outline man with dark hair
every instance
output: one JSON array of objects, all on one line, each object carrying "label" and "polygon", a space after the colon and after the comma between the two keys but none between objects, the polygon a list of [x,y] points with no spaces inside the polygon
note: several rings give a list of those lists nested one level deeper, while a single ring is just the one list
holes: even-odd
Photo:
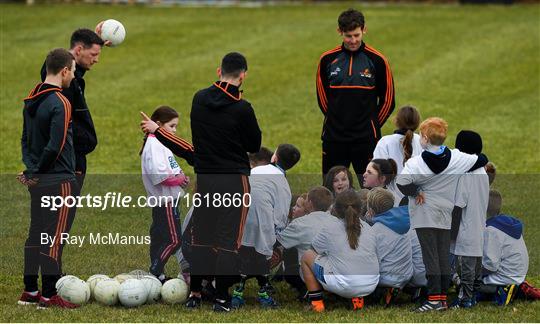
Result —
[{"label": "man with dark hair", "polygon": [[339,46],[325,52],[321,56],[317,71],[316,84],[318,103],[321,110],[325,117],[322,134],[322,172],[324,176],[334,165],[342,165],[348,168],[352,164],[357,176],[361,177],[372,155],[376,143],[380,137],[380,129],[393,111],[395,105],[393,80],[388,62],[384,56],[376,50],[363,42],[363,38],[366,32],[364,17],[362,13],[354,9],[350,9],[341,13],[338,19],[338,33],[343,37],[343,43]]},{"label": "man with dark hair", "polygon": [[[157,139],[174,153],[194,162],[194,168],[197,178],[197,196],[204,198],[202,203],[194,208],[192,216],[191,261],[191,293],[185,305],[189,308],[199,308],[201,303],[202,280],[211,276],[215,277],[216,287],[216,297],[213,308],[216,312],[227,312],[231,310],[231,299],[228,290],[238,278],[237,254],[242,240],[244,223],[248,214],[250,187],[249,183],[250,167],[248,153],[259,152],[261,143],[261,133],[251,104],[242,98],[242,93],[239,89],[247,74],[247,61],[242,54],[234,52],[224,56],[217,72],[219,79],[210,87],[197,92],[193,98],[191,114],[191,125],[193,146],[162,129],[155,123],[144,116],[141,126],[143,131],[155,134]],[[238,204],[225,204],[226,197],[234,199],[240,198],[242,202]]]},{"label": "man with dark hair", "polygon": [[250,167],[247,152],[258,152],[261,144],[261,133],[251,104],[242,98],[242,94],[239,88],[247,74],[247,62],[243,55],[234,52],[225,55],[217,71],[219,78],[211,87],[201,90],[194,96],[191,113],[192,140],[195,148],[194,161],[194,168],[197,175],[197,192],[202,196],[208,194],[213,197],[217,194],[223,197],[227,194],[241,196],[244,202],[239,206],[214,208],[214,204],[196,206],[193,213],[192,248],[192,260],[191,295],[186,305],[191,308],[200,306],[201,283],[205,275],[216,275],[216,297],[213,309],[217,311],[227,311],[231,309],[228,289],[235,283],[238,274],[237,255],[243,233],[243,227],[248,211],[248,206],[243,199],[250,193],[249,179]]},{"label": "man with dark hair", "polygon": [[[28,237],[25,244],[24,261],[24,290],[18,302],[20,305],[38,304],[38,308],[45,308],[53,306],[64,308],[73,308],[78,307],[58,296],[55,285],[61,274],[61,259],[63,247],[62,236],[69,232],[75,215],[75,207],[69,207],[65,204],[57,209],[52,208],[43,204],[43,198],[78,196],[79,190],[75,177],[75,160],[72,136],[70,103],[62,94],[62,89],[68,88],[74,76],[75,64],[73,56],[66,49],[55,49],[48,54],[45,65],[47,73],[44,83],[38,84],[24,101],[23,118],[24,118],[23,131],[21,139],[22,157],[26,170],[18,176],[19,181],[28,187],[31,199],[31,218]],[[38,282],[39,270],[42,276],[42,295],[38,289]],[[47,238],[47,243],[43,243],[44,233]]]},{"label": "man with dark hair", "polygon": [[[75,170],[80,187],[82,188],[87,167],[86,155],[92,152],[95,148],[97,144],[97,138],[93,122],[85,97],[85,81],[83,78],[85,74],[94,64],[98,62],[102,46],[107,45],[100,37],[97,33],[89,29],[79,29],[73,32],[70,41],[70,48],[69,52],[73,55],[76,65],[75,76],[68,88],[63,89],[62,93],[70,102],[72,111],[73,127],[73,143],[75,150]],[[41,80],[44,81],[47,75],[45,63],[41,70]],[[100,32],[102,22],[96,28],[97,32]]]}]

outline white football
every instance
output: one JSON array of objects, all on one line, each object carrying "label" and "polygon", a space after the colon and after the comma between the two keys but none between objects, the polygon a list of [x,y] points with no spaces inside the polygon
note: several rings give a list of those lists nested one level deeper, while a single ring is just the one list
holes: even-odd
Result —
[{"label": "white football", "polygon": [[148,276],[144,276],[141,280],[145,286],[148,292],[148,295],[146,303],[151,304],[155,303],[160,299],[161,295],[161,291],[162,285],[160,281],[155,277],[151,275],[146,275]]},{"label": "white football", "polygon": [[103,24],[101,28],[101,38],[105,41],[110,41],[112,46],[118,46],[123,42],[126,35],[126,31],[122,23],[116,20],[112,19],[107,19]]},{"label": "white football", "polygon": [[145,276],[150,275],[151,274],[143,270],[137,269],[136,270],[130,271],[128,274],[132,276],[133,278],[137,279],[141,279]]},{"label": "white football", "polygon": [[90,289],[86,282],[77,278],[74,279],[66,280],[62,285],[59,290],[57,290],[58,294],[64,299],[74,304],[81,305],[87,302],[90,298]]},{"label": "white football", "polygon": [[129,307],[137,307],[145,303],[147,299],[148,292],[144,284],[141,280],[137,279],[128,279],[120,285],[120,289],[118,295],[120,303],[124,306]]},{"label": "white football", "polygon": [[90,289],[90,297],[93,298],[93,294],[96,284],[100,281],[106,279],[111,279],[107,276],[102,274],[96,274],[89,277],[86,282],[88,285]]},{"label": "white football", "polygon": [[134,279],[135,277],[129,274],[125,273],[121,273],[114,277],[114,279],[118,281],[121,284],[125,281],[129,279]]},{"label": "white football", "polygon": [[61,289],[61,288],[66,282],[74,279],[78,279],[78,278],[72,275],[65,275],[67,276],[63,276],[59,279],[58,280],[56,284],[55,285],[55,289],[56,287],[57,291]]},{"label": "white football", "polygon": [[118,300],[118,293],[120,288],[120,284],[117,280],[111,279],[104,279],[99,281],[98,281],[94,289],[93,295],[95,300],[100,303],[104,305],[111,306],[117,304]]},{"label": "white football", "polygon": [[176,304],[185,302],[187,299],[189,290],[187,284],[181,279],[170,279],[164,283],[161,290],[161,294],[163,301],[169,304]]}]

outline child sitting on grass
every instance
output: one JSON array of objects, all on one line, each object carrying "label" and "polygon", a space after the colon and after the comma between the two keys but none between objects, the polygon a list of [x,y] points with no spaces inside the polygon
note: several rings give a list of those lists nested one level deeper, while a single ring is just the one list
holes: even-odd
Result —
[{"label": "child sitting on grass", "polygon": [[409,282],[413,274],[412,253],[411,242],[408,234],[410,226],[409,221],[408,206],[394,207],[394,197],[392,193],[385,189],[379,187],[371,190],[368,195],[367,202],[368,216],[374,233],[376,238],[377,254],[379,262],[380,276],[379,282],[375,298],[377,301],[379,296],[384,297],[384,305],[389,306],[393,300],[401,289]]},{"label": "child sitting on grass", "polygon": [[521,221],[511,216],[501,214],[502,200],[501,194],[495,190],[489,191],[489,203],[487,211],[487,216],[486,227],[484,233],[484,244],[482,264],[484,271],[483,283],[478,289],[480,293],[494,296],[497,304],[502,306],[507,305],[514,299],[518,291],[518,286],[524,282],[528,270],[529,260],[528,252],[523,237],[523,225]]}]

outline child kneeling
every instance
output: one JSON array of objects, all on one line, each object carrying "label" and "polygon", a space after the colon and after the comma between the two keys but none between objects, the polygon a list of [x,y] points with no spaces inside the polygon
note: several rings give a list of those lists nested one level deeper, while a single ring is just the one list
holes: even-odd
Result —
[{"label": "child kneeling", "polygon": [[379,281],[379,265],[377,257],[375,235],[370,226],[359,218],[363,206],[359,195],[353,190],[348,190],[342,193],[338,194],[331,213],[335,218],[331,217],[322,230],[312,241],[312,250],[308,250],[302,257],[301,267],[304,279],[309,292],[308,295],[313,311],[320,312],[324,311],[324,304],[322,296],[322,288],[342,297],[352,298],[353,309],[359,309],[363,308],[363,296],[368,295],[374,291]]}]

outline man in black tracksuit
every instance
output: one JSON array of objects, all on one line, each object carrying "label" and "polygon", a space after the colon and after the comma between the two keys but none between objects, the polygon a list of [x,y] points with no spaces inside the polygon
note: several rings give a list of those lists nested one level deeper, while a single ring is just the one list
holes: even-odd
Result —
[{"label": "man in black tracksuit", "polygon": [[[97,145],[97,138],[93,122],[85,97],[85,81],[83,78],[85,74],[94,64],[98,62],[100,53],[104,42],[95,32],[88,29],[78,29],[72,34],[70,42],[70,53],[74,56],[76,64],[75,77],[68,88],[63,89],[62,93],[69,101],[72,107],[73,129],[73,143],[75,151],[75,158],[76,162],[75,169],[80,188],[82,188],[87,167],[86,155],[92,152]],[[41,80],[44,81],[46,77],[46,67],[44,62],[41,71]]]},{"label": "man in black tracksuit", "polygon": [[[75,177],[75,159],[72,135],[70,102],[61,94],[62,88],[67,88],[74,76],[75,64],[73,57],[67,50],[57,49],[50,52],[46,60],[47,76],[44,83],[38,84],[24,101],[23,117],[24,121],[21,140],[23,161],[27,169],[17,178],[27,186],[31,197],[31,219],[28,237],[25,244],[24,261],[24,291],[19,301],[23,305],[39,303],[38,308],[54,306],[65,308],[73,308],[77,306],[68,302],[57,295],[55,285],[61,274],[61,260],[63,243],[60,239],[63,233],[69,233],[75,213],[75,207],[70,208],[64,204],[55,211],[49,206],[43,205],[42,196],[78,197],[79,189]],[[42,277],[42,296],[38,289],[38,276],[40,269]],[[48,243],[42,242],[45,235]]]},{"label": "man in black tracksuit", "polygon": [[[250,166],[247,152],[254,153],[260,151],[261,133],[251,104],[242,98],[242,93],[239,89],[248,69],[246,60],[240,53],[229,53],[223,59],[218,72],[220,79],[211,86],[196,93],[192,101],[191,124],[193,146],[186,142],[159,128],[149,120],[143,121],[142,126],[143,130],[155,133],[158,140],[171,149],[174,153],[194,162],[194,169],[197,176],[196,194],[201,198],[201,206],[195,206],[192,217],[191,258],[191,294],[186,304],[187,308],[198,308],[201,302],[201,281],[209,276],[215,276],[217,293],[213,309],[217,311],[227,311],[231,309],[228,290],[238,279],[238,262],[237,255],[242,239],[244,224],[248,211],[250,188],[249,184]],[[224,207],[225,197],[238,198],[230,207]]]},{"label": "man in black tracksuit", "polygon": [[338,20],[339,27],[338,32],[343,36],[343,44],[323,53],[318,66],[316,83],[318,104],[325,117],[322,132],[322,169],[323,175],[327,174],[329,169],[337,165],[348,167],[351,163],[359,179],[364,172],[378,140],[381,136],[380,129],[392,112],[395,105],[393,79],[388,62],[384,56],[374,49],[363,42],[362,38],[366,30],[364,24],[364,16],[360,12],[353,9],[349,9],[341,14]]}]

